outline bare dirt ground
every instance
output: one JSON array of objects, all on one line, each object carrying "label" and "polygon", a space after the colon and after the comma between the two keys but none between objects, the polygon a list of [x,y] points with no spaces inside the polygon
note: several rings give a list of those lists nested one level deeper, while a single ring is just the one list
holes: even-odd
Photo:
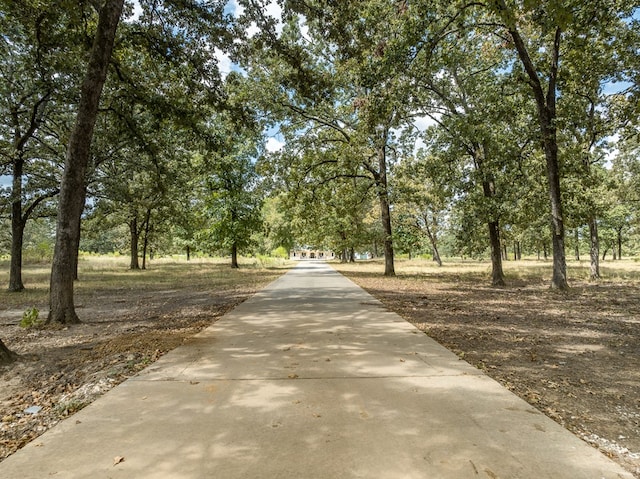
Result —
[{"label": "bare dirt ground", "polygon": [[638,279],[627,279],[632,275],[615,273],[616,278],[593,283],[585,281],[586,273],[576,268],[570,270],[571,290],[563,293],[550,289],[542,274],[538,277],[509,271],[509,286],[502,288],[489,287],[486,266],[462,273],[459,268],[412,268],[399,262],[398,278],[381,277],[382,265],[333,265],[392,309],[440,343],[493,378],[538,409],[613,459],[640,479],[640,291]]},{"label": "bare dirt ground", "polygon": [[[46,306],[40,302],[47,294],[15,293],[2,292],[0,306],[0,337],[9,348],[20,355],[17,362],[0,368],[0,461],[66,417],[85,406],[105,392],[142,369],[172,349],[186,342],[195,334],[283,273],[284,269],[255,268],[233,271],[226,265],[195,264],[189,267],[170,265],[159,266],[154,272],[130,273],[112,270],[91,272],[76,295],[77,311],[83,323],[68,327],[22,328],[18,326],[24,310],[37,304],[43,312]],[[35,289],[47,289],[37,282]]]}]

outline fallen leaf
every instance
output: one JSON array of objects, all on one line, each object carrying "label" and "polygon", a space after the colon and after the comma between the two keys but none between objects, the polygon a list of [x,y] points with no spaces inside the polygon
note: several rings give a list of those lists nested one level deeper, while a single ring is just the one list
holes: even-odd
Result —
[{"label": "fallen leaf", "polygon": [[115,466],[125,461],[125,458],[121,456],[115,456],[113,462],[113,466]]},{"label": "fallen leaf", "polygon": [[287,378],[294,379],[300,377],[296,374],[291,374],[287,376],[289,377]]}]

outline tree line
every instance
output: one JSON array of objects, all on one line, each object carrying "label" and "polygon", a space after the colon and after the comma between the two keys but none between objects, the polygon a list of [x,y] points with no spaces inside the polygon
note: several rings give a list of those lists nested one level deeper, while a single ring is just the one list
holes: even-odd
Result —
[{"label": "tree line", "polygon": [[[553,258],[552,288],[567,289],[566,246],[588,245],[592,279],[599,278],[599,261],[608,250],[617,256],[636,239],[638,163],[638,5],[624,0],[538,2],[494,0],[484,2],[284,0],[278,18],[268,15],[268,1],[101,0],[0,1],[0,172],[3,176],[1,212],[11,260],[9,290],[21,291],[25,231],[40,218],[56,217],[49,322],[79,322],[72,302],[78,250],[111,248],[127,239],[132,268],[145,267],[150,251],[225,252],[236,266],[240,251],[267,251],[303,244],[335,250],[348,260],[358,251],[385,257],[385,275],[394,275],[395,253],[426,253],[439,263],[443,252],[492,258],[491,284],[505,284],[502,262],[511,248],[515,257],[531,251]],[[265,132],[277,131],[284,147],[275,151],[265,148]],[[232,71],[221,71],[221,57],[233,61]]]}]

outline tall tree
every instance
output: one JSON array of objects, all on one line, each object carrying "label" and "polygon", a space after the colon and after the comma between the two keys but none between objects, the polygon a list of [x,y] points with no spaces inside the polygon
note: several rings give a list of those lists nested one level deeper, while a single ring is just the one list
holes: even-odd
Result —
[{"label": "tall tree", "polygon": [[99,13],[99,17],[86,75],[81,88],[81,93],[76,122],[69,140],[63,175],[60,190],[55,248],[51,274],[49,314],[46,322],[69,323],[78,323],[79,319],[75,311],[73,291],[80,231],[80,219],[85,202],[86,182],[86,171],[89,160],[91,142],[98,112],[99,101],[106,78],[117,29],[123,8],[124,0],[106,0]]},{"label": "tall tree", "polygon": [[66,88],[60,78],[68,78],[72,73],[62,59],[71,50],[65,43],[70,39],[61,34],[70,21],[64,15],[60,16],[54,6],[31,2],[17,7],[14,2],[1,2],[0,29],[4,32],[0,41],[0,130],[0,172],[7,172],[12,178],[10,198],[11,233],[12,237],[9,291],[20,291],[25,288],[22,279],[22,255],[24,232],[28,220],[41,209],[42,205],[58,193],[58,186],[56,182],[60,166],[59,147],[61,132],[56,130],[56,123],[60,123],[61,119],[54,119],[65,107]]},{"label": "tall tree", "polygon": [[238,255],[251,245],[252,235],[262,229],[261,209],[263,200],[255,167],[255,163],[260,154],[260,138],[250,130],[232,132],[233,125],[221,119],[218,123],[222,130],[222,136],[226,138],[218,152],[210,151],[202,159],[202,172],[205,184],[205,197],[204,201],[208,226],[203,235],[205,240],[215,248],[226,252],[231,255],[231,268],[239,268]]}]

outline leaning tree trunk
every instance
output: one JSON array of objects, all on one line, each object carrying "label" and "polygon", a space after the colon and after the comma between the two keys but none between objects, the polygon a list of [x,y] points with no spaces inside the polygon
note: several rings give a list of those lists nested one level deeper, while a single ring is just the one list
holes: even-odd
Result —
[{"label": "leaning tree trunk", "polygon": [[[437,263],[440,268],[442,265],[442,260],[439,253],[437,246],[437,239],[435,231],[436,230],[432,231],[429,225],[429,219],[426,213],[422,215],[423,217],[426,232],[432,248],[433,261]],[[435,224],[435,217],[434,219],[434,226]]]},{"label": "leaning tree trunk", "polygon": [[17,354],[8,349],[2,341],[0,338],[0,365],[4,365],[8,364],[12,362],[17,358]]},{"label": "leaning tree trunk", "polygon": [[101,10],[95,35],[86,76],[82,84],[79,106],[75,124],[69,139],[61,185],[57,220],[56,237],[50,284],[50,301],[47,322],[66,323],[80,323],[74,304],[74,277],[76,244],[80,233],[79,221],[84,205],[85,178],[89,159],[91,142],[98,112],[99,102],[112,52],[118,24],[123,8],[124,0],[107,0]]}]

